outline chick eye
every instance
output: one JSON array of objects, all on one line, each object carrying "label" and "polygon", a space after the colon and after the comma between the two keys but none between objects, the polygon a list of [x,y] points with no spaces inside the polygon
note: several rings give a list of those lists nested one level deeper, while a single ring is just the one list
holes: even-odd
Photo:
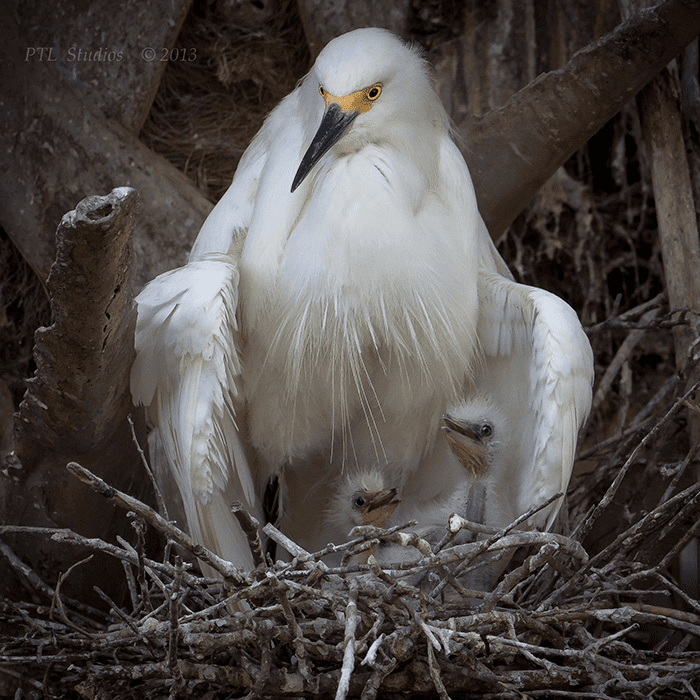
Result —
[{"label": "chick eye", "polygon": [[357,508],[361,508],[365,506],[366,502],[366,501],[363,496],[358,496],[354,498],[353,502],[353,506]]},{"label": "chick eye", "polygon": [[319,94],[323,97],[325,97],[325,90],[322,85],[319,84],[318,91],[319,89]]},{"label": "chick eye", "polygon": [[481,427],[479,431],[480,438],[481,437],[489,437],[493,434],[493,429],[491,425],[485,423]]},{"label": "chick eye", "polygon": [[382,91],[382,87],[381,83],[377,83],[371,87],[367,90],[366,95],[369,100],[374,101],[379,97]]}]

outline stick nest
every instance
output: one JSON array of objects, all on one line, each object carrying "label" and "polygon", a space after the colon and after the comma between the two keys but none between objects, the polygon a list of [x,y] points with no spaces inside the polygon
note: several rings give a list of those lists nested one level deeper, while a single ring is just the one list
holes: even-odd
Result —
[{"label": "stick nest", "polygon": [[[575,487],[572,498],[577,526],[566,535],[518,530],[518,523],[498,533],[452,515],[442,541],[432,547],[402,526],[390,529],[356,528],[350,542],[309,555],[269,525],[264,532],[291,553],[291,562],[263,562],[257,525],[240,507],[237,511],[259,566],[244,574],[202,547],[148,506],[108,485],[75,462],[67,468],[99,493],[128,511],[134,530],[132,543],[119,537],[116,544],[80,536],[67,530],[2,525],[0,534],[18,533],[83,547],[119,560],[129,592],[127,604],[119,605],[97,588],[110,609],[107,614],[63,595],[60,588],[82,561],[60,576],[53,589],[5,548],[4,554],[43,601],[39,604],[3,600],[1,605],[0,665],[4,674],[22,676],[26,686],[53,697],[117,698],[400,697],[464,695],[481,698],[562,697],[584,698],[695,697],[700,668],[700,604],[684,593],[667,571],[699,527],[700,483],[672,495],[686,467],[694,461],[694,450],[672,472],[666,464],[655,476],[668,487],[656,490],[657,504],[590,557],[582,544],[613,505],[627,474],[643,469],[650,452],[676,441],[679,413],[688,405],[691,389],[634,433],[634,447],[620,468],[615,449],[598,466],[616,473],[602,499],[584,499]],[[415,550],[415,562],[388,569],[371,557],[366,565],[349,564],[350,557],[386,540]],[[491,592],[464,589],[470,574],[499,554],[514,557]],[[158,558],[149,557],[144,543],[148,527],[158,530],[165,545]],[[219,571],[221,580],[202,577],[193,563],[197,557]],[[321,559],[331,551],[343,552],[345,564],[331,569]],[[480,534],[468,544],[455,544],[454,537],[463,528]],[[20,627],[23,635],[7,634]]]}]

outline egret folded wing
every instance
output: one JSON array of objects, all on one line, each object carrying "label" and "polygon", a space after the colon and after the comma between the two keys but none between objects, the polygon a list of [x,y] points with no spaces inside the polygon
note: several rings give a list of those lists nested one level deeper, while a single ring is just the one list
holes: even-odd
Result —
[{"label": "egret folded wing", "polygon": [[[590,344],[573,309],[561,299],[544,290],[519,284],[500,275],[482,271],[479,278],[479,298],[480,310],[478,336],[484,356],[484,363],[476,378],[477,387],[489,395],[507,415],[510,424],[509,445],[502,451],[506,456],[494,493],[504,520],[515,518],[559,491],[566,491],[571,475],[579,431],[587,419],[591,405],[593,374],[593,357]],[[532,526],[551,528],[561,505],[558,500],[532,518]]]},{"label": "egret folded wing", "polygon": [[252,568],[253,564],[247,541],[230,509],[231,502],[240,501],[258,518],[259,510],[252,477],[235,420],[235,405],[240,396],[240,365],[236,343],[237,328],[238,270],[230,256],[210,254],[185,266],[160,275],[137,296],[138,316],[135,340],[136,356],[131,375],[131,387],[134,403],[146,405],[149,419],[163,448],[157,451],[168,460],[165,470],[177,484],[191,537],[240,567]]}]

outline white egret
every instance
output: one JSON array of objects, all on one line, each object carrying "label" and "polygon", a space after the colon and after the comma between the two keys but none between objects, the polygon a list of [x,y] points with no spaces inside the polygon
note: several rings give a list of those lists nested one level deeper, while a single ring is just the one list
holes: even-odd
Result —
[{"label": "white egret", "polygon": [[[347,540],[349,532],[356,526],[369,525],[384,527],[401,524],[415,521],[408,531],[417,533],[422,537],[435,540],[442,538],[451,513],[464,514],[469,486],[465,481],[459,489],[451,489],[426,502],[403,504],[397,489],[387,485],[387,471],[374,468],[358,468],[339,478],[333,486],[324,524],[317,538],[311,545],[311,549],[318,550],[330,541],[337,544]],[[420,556],[413,548],[384,544],[377,552],[372,548],[353,560],[359,563],[365,562],[370,554],[374,554],[383,563],[393,563],[414,560]],[[327,560],[334,559],[332,554]]]},{"label": "white egret", "polygon": [[[341,479],[330,502],[330,506],[322,531],[322,535],[328,537],[336,528],[339,532],[340,539],[334,537],[333,541],[337,543],[345,540],[348,534],[354,527],[363,526],[385,527],[400,502],[396,488],[386,488],[383,471],[375,470],[360,470]],[[350,559],[356,563],[365,563],[371,555],[375,554],[375,548],[370,548]],[[337,559],[337,555],[331,555],[328,560]]]},{"label": "white egret", "polygon": [[346,533],[354,527],[370,525],[376,527],[385,527],[400,502],[396,488],[386,486],[384,474],[377,470],[362,471],[342,479],[332,500],[328,515],[329,520],[338,522],[344,529]]},{"label": "white egret", "polygon": [[514,284],[479,215],[468,168],[450,136],[448,118],[429,80],[427,64],[418,51],[382,29],[362,29],[343,35],[326,45],[302,83],[273,110],[241,159],[231,186],[204,223],[185,267],[155,279],[138,298],[137,356],[131,376],[134,400],[145,405],[182,496],[190,529],[206,544],[245,567],[252,565],[242,535],[222,504],[241,499],[256,513],[270,478],[282,478],[282,518],[302,529],[309,510],[308,499],[285,494],[284,475],[294,475],[302,493],[317,493],[315,477],[329,483],[346,468],[380,469],[408,505],[419,505],[465,485],[465,471],[449,451],[439,429],[443,412],[477,387],[507,408],[512,430],[512,511],[521,511],[568,479],[579,429],[590,406],[592,363],[589,345],[571,308],[551,295]]},{"label": "white egret", "polygon": [[[385,542],[352,558],[354,563],[364,563],[371,553],[384,565],[404,564],[421,559],[427,553],[423,546],[433,547],[444,540],[450,518],[454,513],[478,522],[483,522],[483,506],[491,504],[492,493],[485,490],[482,481],[465,480],[455,488],[448,488],[430,500],[405,502],[396,489],[388,487],[386,470],[356,469],[337,480],[333,487],[324,525],[316,539],[307,543],[310,550],[318,551],[330,541],[337,544],[347,541],[352,528],[363,525],[372,525],[385,528],[411,523],[402,533],[420,536],[421,544],[418,548],[410,539],[403,544]],[[484,434],[492,423],[482,421],[479,413],[479,423],[472,423],[472,417],[478,415],[473,411],[467,411],[467,404],[475,409],[474,400],[459,405],[465,411],[467,427],[460,454],[467,450],[472,453],[469,459],[470,465],[480,459],[485,461],[481,478],[487,478],[492,455],[497,461],[498,450],[483,445],[491,439]],[[508,561],[502,557],[499,563],[484,563],[475,574],[471,572],[463,581],[471,587],[480,590],[491,590]],[[468,542],[475,537],[468,530],[464,530],[451,540],[452,545]],[[340,560],[339,555],[329,554],[324,560],[336,566]],[[479,434],[471,434],[472,427],[477,428]]]},{"label": "white egret", "polygon": [[477,481],[494,472],[494,462],[498,462],[503,442],[507,437],[507,423],[504,415],[494,404],[485,397],[477,395],[449,408],[442,417],[444,434],[450,449],[465,469],[471,480]]}]

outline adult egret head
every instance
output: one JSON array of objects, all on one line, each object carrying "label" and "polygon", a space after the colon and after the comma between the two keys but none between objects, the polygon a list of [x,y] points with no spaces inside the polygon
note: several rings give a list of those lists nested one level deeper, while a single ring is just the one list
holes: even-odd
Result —
[{"label": "adult egret head", "polygon": [[442,417],[444,433],[450,448],[465,469],[472,480],[479,480],[485,477],[493,467],[506,435],[506,419],[499,409],[491,402],[482,397],[471,397],[461,403],[450,408]]},{"label": "adult egret head", "polygon": [[425,62],[420,58],[420,50],[406,45],[402,40],[387,30],[373,28],[356,30],[343,35],[330,42],[319,55],[305,82],[306,92],[304,96],[308,107],[322,111],[320,123],[300,163],[290,190],[295,191],[326,152],[350,132],[340,148],[346,152],[357,150],[369,142],[380,143],[391,135],[400,134],[406,123],[421,126],[421,122],[445,125],[444,112],[427,78]]}]

